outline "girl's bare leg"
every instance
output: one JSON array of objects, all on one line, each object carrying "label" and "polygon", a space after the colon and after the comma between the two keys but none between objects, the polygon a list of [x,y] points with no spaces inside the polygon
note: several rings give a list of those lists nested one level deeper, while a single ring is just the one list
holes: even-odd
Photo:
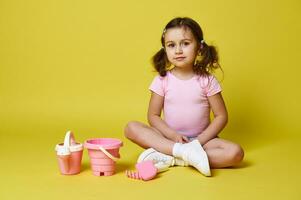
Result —
[{"label": "girl's bare leg", "polygon": [[[166,138],[156,129],[152,127],[146,125],[140,122],[133,121],[129,122],[125,128],[125,136],[132,141],[140,146],[144,148],[153,148],[160,152],[165,154],[172,155],[172,150],[175,143],[172,141]],[[206,143],[203,147],[207,154],[211,168],[221,168],[233,166],[241,162],[244,156],[244,153],[242,149],[238,144],[222,139],[218,138],[214,138]]]},{"label": "girl's bare leg", "polygon": [[214,138],[206,143],[203,147],[207,154],[211,168],[221,168],[228,167],[236,165],[241,162],[244,156],[244,152],[242,148],[237,144],[223,139],[218,138]]},{"label": "girl's bare leg", "polygon": [[140,122],[135,121],[131,121],[126,125],[125,130],[125,136],[132,141],[140,146],[144,148],[153,148],[156,150],[165,154],[172,155],[172,150],[175,143],[172,141],[166,138],[156,129],[152,127],[146,125]]}]

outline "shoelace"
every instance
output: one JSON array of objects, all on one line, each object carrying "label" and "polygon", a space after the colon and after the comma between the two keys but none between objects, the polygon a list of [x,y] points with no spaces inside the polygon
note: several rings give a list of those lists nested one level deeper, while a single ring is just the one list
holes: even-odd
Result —
[{"label": "shoelace", "polygon": [[168,161],[166,158],[162,158],[159,157],[155,158],[152,160],[156,162],[157,163],[161,163],[159,162],[164,163]]}]

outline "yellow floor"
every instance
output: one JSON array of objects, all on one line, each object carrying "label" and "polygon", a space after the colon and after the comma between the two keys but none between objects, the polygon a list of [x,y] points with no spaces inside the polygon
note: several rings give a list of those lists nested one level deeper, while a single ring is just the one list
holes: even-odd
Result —
[{"label": "yellow floor", "polygon": [[[86,149],[83,156],[82,171],[79,175],[69,176],[63,176],[59,174],[54,149],[56,143],[61,142],[64,133],[58,134],[63,128],[56,124],[44,124],[33,122],[23,123],[23,127],[2,125],[1,130],[1,169],[0,174],[1,180],[0,200],[21,199],[69,199],[125,199],[135,198],[152,199],[241,199],[301,199],[300,184],[300,137],[296,138],[263,138],[257,140],[267,142],[247,141],[241,141],[233,137],[237,142],[241,142],[245,148],[246,154],[244,162],[240,166],[233,168],[212,170],[213,176],[207,179],[191,167],[177,167],[171,168],[166,172],[159,174],[154,180],[146,182],[129,179],[124,175],[125,169],[134,169],[135,160],[142,149],[131,143],[120,134],[120,138],[125,142],[121,150],[121,159],[117,165],[117,173],[109,177],[97,177],[92,175]],[[81,129],[74,133],[78,140],[82,142],[89,137],[107,137],[110,135],[102,134],[98,135],[92,130],[85,134]],[[112,130],[122,132],[121,127]]]}]

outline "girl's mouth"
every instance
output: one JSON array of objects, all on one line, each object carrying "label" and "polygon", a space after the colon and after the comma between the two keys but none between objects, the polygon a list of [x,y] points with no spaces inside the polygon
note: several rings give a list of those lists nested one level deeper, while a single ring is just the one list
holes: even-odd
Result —
[{"label": "girl's mouth", "polygon": [[175,60],[180,61],[186,58],[184,57],[178,57],[176,58],[175,59]]}]

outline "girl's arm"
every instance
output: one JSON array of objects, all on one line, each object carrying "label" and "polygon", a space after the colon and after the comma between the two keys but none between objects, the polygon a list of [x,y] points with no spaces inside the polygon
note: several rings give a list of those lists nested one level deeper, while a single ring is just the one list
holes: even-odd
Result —
[{"label": "girl's arm", "polygon": [[228,119],[228,115],[224,101],[222,96],[221,93],[218,93],[214,95],[209,97],[208,96],[209,103],[213,112],[214,116],[214,118],[210,124],[198,137],[199,142],[203,145],[207,143],[210,140],[214,138],[220,133],[227,123]]},{"label": "girl's arm", "polygon": [[187,138],[182,136],[168,126],[164,120],[162,120],[161,116],[161,112],[163,108],[164,102],[164,97],[161,96],[153,92],[152,92],[149,104],[148,113],[148,121],[150,125],[158,130],[166,137],[176,142],[182,142],[180,143],[186,142],[189,140]]}]

